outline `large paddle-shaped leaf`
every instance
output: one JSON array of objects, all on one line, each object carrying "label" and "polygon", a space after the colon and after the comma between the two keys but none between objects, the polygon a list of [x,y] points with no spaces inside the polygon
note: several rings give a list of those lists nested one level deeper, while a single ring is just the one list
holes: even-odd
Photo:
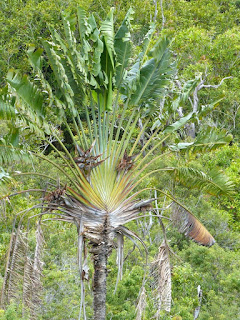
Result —
[{"label": "large paddle-shaped leaf", "polygon": [[116,87],[119,88],[122,82],[122,81],[126,75],[126,69],[129,63],[129,60],[131,56],[131,50],[132,46],[130,30],[130,23],[132,19],[132,16],[134,12],[132,9],[129,9],[126,16],[115,37],[114,46],[116,54]]},{"label": "large paddle-shaped leaf", "polygon": [[159,99],[163,94],[167,85],[169,82],[174,69],[172,65],[171,66],[169,47],[170,41],[166,38],[161,38],[157,43],[153,49],[149,54],[152,58],[146,61],[140,70],[140,75],[138,83],[137,81],[135,92],[131,95],[130,104],[135,106],[145,102],[148,100]]},{"label": "large paddle-shaped leaf", "polygon": [[25,75],[21,76],[20,74],[16,73],[12,70],[10,70],[7,75],[7,81],[11,86],[11,87],[15,89],[19,97],[20,96],[21,97],[23,101],[29,105],[38,115],[44,115],[43,102],[43,96],[39,89],[28,79],[27,75]]}]

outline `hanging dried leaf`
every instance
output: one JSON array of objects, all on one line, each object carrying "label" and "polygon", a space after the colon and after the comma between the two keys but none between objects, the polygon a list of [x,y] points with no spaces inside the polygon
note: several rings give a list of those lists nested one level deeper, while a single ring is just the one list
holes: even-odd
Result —
[{"label": "hanging dried leaf", "polygon": [[154,284],[156,299],[157,308],[157,312],[155,316],[158,320],[160,313],[160,311],[163,310],[170,312],[171,308],[171,269],[170,264],[169,253],[168,248],[164,241],[163,242],[159,249],[158,255],[155,261],[153,262],[152,267],[152,272],[154,279]]},{"label": "hanging dried leaf", "polygon": [[23,282],[24,267],[26,251],[27,249],[27,244],[26,239],[24,235],[20,229],[15,230],[16,235],[14,238],[14,242],[12,252],[11,251],[9,274],[7,282],[7,288],[6,292],[7,296],[6,301],[8,302],[12,299],[20,300],[21,290],[21,285]]},{"label": "hanging dried leaf", "polygon": [[6,264],[4,277],[1,292],[1,299],[0,304],[1,308],[3,308],[6,302],[7,298],[7,291],[8,283],[10,272],[10,267],[12,258],[12,254],[13,252],[16,239],[16,235],[15,230],[13,230],[11,236],[8,252]]},{"label": "hanging dried leaf", "polygon": [[23,290],[23,298],[24,312],[27,307],[30,310],[32,310],[32,279],[33,267],[31,259],[28,257],[26,257],[26,260],[24,268]]},{"label": "hanging dried leaf", "polygon": [[117,262],[116,260],[118,267],[118,273],[115,288],[114,294],[116,292],[117,288],[118,282],[122,280],[123,269],[124,255],[124,250],[123,252],[124,246],[124,239],[123,234],[118,232],[116,235],[117,239]]},{"label": "hanging dried leaf", "polygon": [[142,320],[143,318],[146,306],[147,306],[146,293],[145,287],[142,287],[140,293],[141,291],[138,303],[136,310],[137,314],[136,316],[136,320]]},{"label": "hanging dried leaf", "polygon": [[42,282],[41,284],[42,268],[43,265],[42,260],[44,240],[43,234],[40,223],[39,221],[37,225],[36,236],[36,243],[34,255],[34,259],[32,260],[28,257],[26,257],[25,262],[24,270],[23,289],[23,301],[24,307],[23,311],[29,310],[31,315],[30,318],[32,320],[36,320],[38,317],[38,315],[41,304]]},{"label": "hanging dried leaf", "polygon": [[35,249],[33,265],[32,280],[32,288],[33,292],[32,297],[32,304],[33,308],[32,313],[36,318],[40,306],[41,304],[41,300],[42,284],[41,279],[43,268],[43,264],[42,260],[43,256],[44,238],[40,222],[38,222],[36,233],[36,245]]},{"label": "hanging dried leaf", "polygon": [[177,227],[178,227],[179,232],[183,233],[195,241],[199,244],[206,246],[212,246],[215,242],[215,240],[209,232],[193,214],[185,208],[179,205],[173,204],[172,207],[172,219]]}]

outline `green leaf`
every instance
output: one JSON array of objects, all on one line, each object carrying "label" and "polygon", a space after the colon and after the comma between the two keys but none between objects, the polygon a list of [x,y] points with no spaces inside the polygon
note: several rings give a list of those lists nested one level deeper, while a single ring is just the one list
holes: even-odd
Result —
[{"label": "green leaf", "polygon": [[84,40],[86,36],[87,35],[91,32],[91,28],[87,21],[86,15],[86,11],[81,7],[78,7],[77,10],[78,23],[79,29],[79,33],[81,41],[82,45]]},{"label": "green leaf", "polygon": [[142,46],[142,50],[138,56],[138,59],[137,59],[140,63],[140,67],[142,64],[145,60],[145,58],[147,55],[148,54],[152,39],[156,29],[156,24],[151,22],[149,30],[145,36],[143,42]]},{"label": "green leaf", "polygon": [[122,93],[126,96],[130,96],[132,92],[135,92],[137,84],[139,80],[140,74],[140,69],[146,57],[149,50],[150,44],[156,28],[155,24],[154,23],[150,25],[150,28],[147,34],[145,35],[142,46],[142,50],[139,54],[137,58],[135,63],[131,67],[127,73],[126,78],[124,82],[124,87],[121,88],[121,93]]},{"label": "green leaf", "polygon": [[0,192],[6,192],[7,188],[11,181],[11,179],[10,175],[6,172],[5,172],[3,168],[0,167]]},{"label": "green leaf", "polygon": [[222,98],[218,99],[218,100],[213,102],[210,104],[201,106],[201,110],[198,113],[198,117],[200,120],[215,109],[224,98],[223,96]]},{"label": "green leaf", "polygon": [[173,170],[168,172],[173,174],[177,181],[190,188],[195,188],[215,196],[224,195],[222,194],[228,195],[232,195],[234,192],[234,186],[233,182],[229,180],[227,176],[226,176],[220,171],[215,169],[210,171],[208,174],[201,171],[197,169],[189,167],[180,167],[176,168],[173,168]]},{"label": "green leaf", "polygon": [[[74,105],[74,92],[70,84],[69,83],[69,76],[73,77],[71,73],[71,68],[67,68],[65,63],[65,69],[63,65],[63,61],[61,58],[61,52],[58,52],[55,44],[50,42],[44,41],[43,44],[48,57],[50,62],[50,64],[55,76],[55,78],[58,84],[58,90],[60,89],[61,93],[73,114],[76,115],[76,111]],[[69,71],[69,73],[68,74],[65,72]],[[75,81],[73,79],[73,78],[71,80]]]},{"label": "green leaf", "polygon": [[42,57],[43,49],[41,48],[36,49],[35,46],[31,45],[28,50],[27,52],[29,59],[30,62],[32,66],[35,71],[37,70],[41,70],[42,68]]},{"label": "green leaf", "polygon": [[199,81],[199,77],[194,78],[196,79],[190,80],[185,82],[183,87],[182,90],[180,97],[180,102],[184,104],[188,99],[190,95],[196,87]]},{"label": "green leaf", "polygon": [[179,143],[176,145],[171,145],[170,148],[174,151],[192,151],[190,152],[195,153],[200,152],[198,153],[208,152],[216,149],[230,143],[233,139],[232,135],[227,133],[227,131],[223,129],[220,131],[216,128],[208,127],[203,131],[199,133],[195,140],[195,141],[187,143]]},{"label": "green leaf", "polygon": [[114,48],[114,35],[113,16],[113,12],[114,8],[111,8],[106,20],[101,23],[100,31],[103,39],[104,47],[103,51],[101,55],[101,71],[102,71],[99,75],[99,80],[98,82],[102,90],[98,91],[100,108],[101,111],[106,111],[104,110],[111,111],[112,109],[113,87],[113,74],[115,65],[114,64],[114,57],[115,53]]},{"label": "green leaf", "polygon": [[11,129],[10,132],[8,136],[8,139],[11,145],[15,147],[18,146],[19,143],[20,129],[15,127],[15,125],[13,125],[12,127],[11,125]]},{"label": "green leaf", "polygon": [[12,120],[16,119],[16,113],[14,105],[15,99],[15,97],[13,97],[10,99],[7,98],[9,97],[5,97],[0,95],[0,119],[5,120],[9,120],[14,121]]},{"label": "green leaf", "polygon": [[127,71],[126,70],[127,66],[128,66],[131,55],[132,41],[131,43],[130,25],[134,11],[130,8],[127,13],[118,31],[115,36],[114,42],[114,46],[116,54],[116,87],[119,88],[121,84],[122,81],[126,75]]},{"label": "green leaf", "polygon": [[111,8],[106,20],[101,23],[101,27],[100,29],[102,36],[103,34],[105,44],[109,55],[112,66],[113,69],[114,67],[114,61],[113,57],[114,53],[114,31],[113,18],[113,14],[114,8]]},{"label": "green leaf", "polygon": [[13,88],[16,90],[17,94],[21,97],[23,101],[29,105],[38,115],[44,115],[43,100],[43,96],[39,89],[31,82],[29,80],[27,76],[28,75],[21,76],[17,73],[16,73],[12,70],[10,70],[7,75],[7,81],[11,86]]},{"label": "green leaf", "polygon": [[170,125],[165,128],[164,133],[170,133],[175,131],[179,129],[183,126],[193,117],[194,113],[192,112],[190,113],[186,116],[179,119],[179,120],[174,123]]},{"label": "green leaf", "polygon": [[138,105],[149,100],[159,99],[163,95],[168,84],[174,71],[173,66],[170,61],[169,42],[170,41],[165,38],[160,39],[151,52],[151,56],[153,56],[153,58],[145,62],[145,63],[140,70],[140,76],[137,82],[135,91],[132,95],[130,101],[130,105]]},{"label": "green leaf", "polygon": [[2,138],[0,140],[0,165],[8,166],[14,162],[15,161],[20,161],[25,160],[23,161],[28,161],[30,157],[29,153],[20,146],[15,147],[10,143],[9,139],[11,139],[11,136],[8,136],[6,139]]}]

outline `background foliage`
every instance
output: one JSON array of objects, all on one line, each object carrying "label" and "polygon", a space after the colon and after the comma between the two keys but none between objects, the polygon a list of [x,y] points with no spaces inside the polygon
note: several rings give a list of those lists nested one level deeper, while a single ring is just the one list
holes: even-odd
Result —
[{"label": "background foliage", "polygon": [[[194,154],[179,154],[178,159],[169,159],[169,166],[186,161],[196,168],[204,167],[208,171],[217,167],[226,173],[235,183],[237,192],[233,198],[222,197],[215,199],[193,190],[191,192],[177,181],[173,184],[163,175],[149,179],[149,184],[158,188],[162,184],[167,184],[172,193],[184,203],[194,210],[216,239],[217,244],[209,249],[198,246],[183,237],[169,224],[167,232],[171,247],[180,259],[172,256],[173,304],[171,314],[163,314],[161,319],[193,319],[194,310],[198,306],[197,286],[201,285],[203,296],[199,320],[219,319],[234,320],[240,317],[239,301],[240,297],[239,259],[240,229],[239,179],[240,151],[238,141],[240,133],[239,120],[239,97],[240,77],[239,68],[240,46],[240,2],[236,0],[229,1],[215,0],[210,2],[206,0],[187,1],[183,0],[162,0],[162,9],[158,1],[156,20],[158,24],[158,32],[174,36],[173,47],[178,62],[179,82],[183,87],[188,79],[193,79],[201,73],[205,80],[205,84],[218,85],[223,77],[229,77],[217,88],[203,88],[198,92],[199,102],[198,109],[220,99],[225,98],[200,123],[196,123],[197,131],[209,125],[220,128],[225,128],[235,136],[232,144],[219,150],[207,153],[201,160]],[[80,4],[90,11],[96,12],[99,20],[112,6],[116,6],[117,22],[122,20],[130,5],[136,10],[133,27],[136,47],[149,28],[149,21],[155,17],[156,8],[153,2],[135,0],[127,2],[123,0],[113,1],[105,1],[97,0],[87,3],[82,0],[64,0],[46,1],[34,0],[18,1],[1,1],[0,31],[2,30],[0,41],[0,84],[4,86],[6,71],[12,67],[20,69],[22,73],[27,73],[31,70],[25,53],[30,44],[40,45],[39,37],[46,39],[50,36],[48,26],[58,27],[62,9],[67,9],[70,14],[75,12],[76,6]],[[44,226],[45,246],[44,284],[42,314],[38,319],[76,319],[79,311],[79,278],[76,261],[76,240],[74,227],[56,222],[52,223],[46,221]],[[144,255],[129,242],[125,249],[125,256],[129,256],[125,262],[123,279],[120,283],[115,295],[113,295],[117,273],[115,261],[116,257],[113,252],[109,262],[108,293],[108,319],[125,320],[135,319],[135,311],[133,307],[137,302],[143,278]],[[1,285],[14,214],[26,207],[26,203],[32,202],[29,194],[19,198],[0,203],[0,259]],[[158,222],[147,217],[144,223],[131,226],[137,231],[142,233],[152,258],[156,255],[163,236],[159,232]],[[7,320],[22,319],[21,305],[12,303],[6,311],[0,310],[0,319]],[[144,320],[153,317],[153,301],[151,278],[148,285],[147,307]],[[51,167],[40,161],[35,161],[28,166],[36,166],[44,172],[50,172],[53,176],[57,174]],[[36,182],[26,178],[16,183],[34,187]],[[0,121],[0,137],[8,130],[7,123]],[[188,100],[182,106],[184,114],[190,112],[192,107]],[[91,315],[91,295],[87,294],[87,312]],[[24,143],[41,145],[41,141],[36,141],[32,138]],[[23,163],[15,163],[14,170],[21,170]],[[155,110],[154,119],[161,118],[160,110]],[[93,270],[89,270],[91,279]],[[69,314],[66,318],[66,308]],[[38,180],[37,185],[43,182]]]}]

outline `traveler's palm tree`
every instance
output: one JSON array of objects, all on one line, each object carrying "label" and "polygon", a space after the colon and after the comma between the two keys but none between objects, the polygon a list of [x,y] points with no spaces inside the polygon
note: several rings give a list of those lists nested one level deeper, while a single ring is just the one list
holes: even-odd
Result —
[{"label": "traveler's palm tree", "polygon": [[[56,215],[56,219],[76,224],[78,232],[78,262],[82,280],[86,277],[85,258],[86,241],[93,258],[94,268],[93,290],[94,296],[94,319],[102,320],[106,318],[106,293],[107,261],[112,249],[117,247],[119,273],[117,279],[121,279],[123,259],[123,245],[125,236],[143,243],[139,236],[125,226],[129,222],[144,217],[151,208],[151,203],[163,194],[176,204],[172,208],[180,222],[180,231],[184,233],[202,245],[211,246],[215,240],[194,215],[164,190],[156,190],[152,199],[140,200],[143,192],[142,182],[152,174],[159,172],[166,172],[192,188],[196,187],[215,195],[232,193],[232,185],[217,172],[212,172],[209,176],[194,168],[163,167],[151,169],[158,159],[163,158],[168,154],[182,149],[197,152],[209,150],[229,142],[229,137],[223,132],[218,133],[212,129],[205,134],[199,135],[194,142],[168,146],[168,140],[172,133],[184,126],[193,115],[190,114],[168,126],[160,125],[144,140],[145,131],[150,132],[147,117],[142,128],[138,129],[138,121],[152,106],[160,103],[164,97],[175,73],[175,67],[171,60],[169,39],[163,37],[156,41],[153,40],[154,25],[144,39],[141,51],[133,60],[132,55],[133,48],[130,35],[131,9],[127,14],[116,34],[114,32],[112,10],[99,29],[93,15],[87,18],[83,9],[78,9],[78,30],[75,31],[71,17],[63,17],[63,36],[53,30],[51,41],[43,41],[44,49],[30,48],[28,52],[30,61],[36,76],[33,81],[10,70],[7,79],[10,93],[2,91],[0,117],[14,123],[7,138],[1,142],[1,156],[3,165],[14,158],[20,158],[25,154],[17,144],[19,135],[22,131],[32,133],[47,143],[56,156],[61,159],[62,165],[57,164],[42,153],[32,152],[32,155],[47,161],[58,169],[62,180],[57,182],[58,187],[54,190],[44,190],[44,195],[40,203],[31,209],[42,209],[38,217],[45,214]],[[169,311],[171,301],[169,297],[170,281],[169,278],[159,294],[159,305]],[[6,301],[6,293],[11,281],[11,262],[9,258],[2,294],[2,302]],[[63,128],[67,131],[72,143],[72,148],[64,144]],[[53,72],[44,76],[44,70],[47,66],[46,59],[41,58],[44,51]],[[168,259],[167,243],[162,244],[159,254]],[[0,178],[2,184],[10,179],[6,172],[2,171]],[[36,172],[27,174],[37,175],[53,180],[45,173]],[[169,264],[165,262],[166,270],[170,278]],[[38,223],[38,239],[41,239],[40,225]],[[39,258],[35,257],[35,266],[39,266]],[[36,249],[37,254],[40,250],[40,245]]]}]

